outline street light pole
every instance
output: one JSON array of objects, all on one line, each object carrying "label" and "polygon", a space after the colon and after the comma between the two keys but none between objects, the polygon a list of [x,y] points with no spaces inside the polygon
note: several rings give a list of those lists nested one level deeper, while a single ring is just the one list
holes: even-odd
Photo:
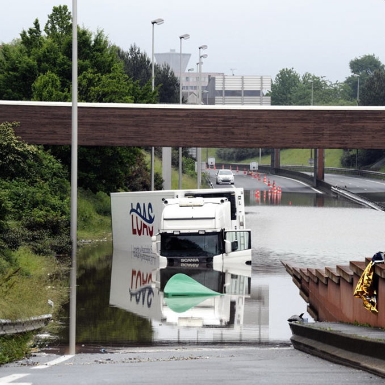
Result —
[{"label": "street light pole", "polygon": [[[183,101],[182,94],[182,39],[186,40],[190,38],[190,34],[186,34],[179,36],[180,42],[180,104],[182,104],[182,99]],[[182,147],[179,147],[179,175],[178,188],[181,189],[182,187],[182,164],[183,166],[182,159]]]},{"label": "street light pole", "polygon": [[[155,77],[154,70],[154,27],[155,25],[159,25],[164,23],[164,19],[159,18],[152,21],[151,20],[152,26],[152,91],[154,91],[155,86],[154,75]],[[152,147],[151,150],[151,191],[154,191],[155,188],[154,183],[154,157],[155,159],[154,151],[154,147]]]},{"label": "street light pole", "polygon": [[200,55],[199,70],[199,104],[202,104],[202,75],[201,77],[202,69],[202,65],[203,63],[201,59],[207,58],[209,56],[206,54],[202,55]]},{"label": "street light pole", "polygon": [[190,36],[189,34],[186,34],[179,36],[180,42],[180,104],[182,104],[182,40],[186,40],[190,38]]},{"label": "street light pole", "polygon": [[311,94],[311,105],[315,104],[314,103],[314,85],[313,87],[314,83],[312,79],[311,83],[312,87]]},{"label": "street light pole", "polygon": [[[190,86],[188,86],[187,93],[187,104],[189,104],[190,94]],[[194,68],[190,68],[189,67],[188,72],[190,72],[194,71]],[[191,81],[190,77],[189,80],[190,81]]]},{"label": "street light pole", "polygon": [[[311,80],[311,106],[313,106],[314,100],[314,82],[315,81]],[[310,159],[313,159],[313,151],[314,150],[310,149]]]},{"label": "street light pole", "polygon": [[[198,95],[199,104],[202,104],[202,89],[201,72],[202,58],[207,58],[207,54],[201,55],[201,50],[205,50],[208,48],[207,45],[203,45],[199,47],[199,97]],[[201,148],[197,148],[197,188],[199,189],[201,185],[201,178],[202,172],[201,168],[202,164],[201,159]]]},{"label": "street light pole", "polygon": [[152,26],[152,90],[153,92],[155,87],[154,76],[154,26],[156,25],[160,25],[164,23],[164,20],[160,18],[159,18],[152,21],[151,20]]},{"label": "street light pole", "polygon": [[[357,86],[357,106],[359,106],[359,92],[360,82],[360,78],[358,74],[357,81],[358,79]],[[358,149],[356,149],[356,169],[358,169]]]},{"label": "street light pole", "polygon": [[201,59],[207,57],[207,55],[201,55],[201,50],[205,50],[208,48],[207,45],[203,45],[199,47],[199,94],[198,98],[199,100],[199,104],[203,103],[202,102],[202,88],[201,71],[201,67],[202,63]]},{"label": "street light pole", "polygon": [[76,352],[76,300],[77,272],[77,189],[78,167],[78,80],[78,49],[77,26],[77,0],[73,0],[72,3],[72,60],[72,128],[71,151],[71,202],[70,235],[72,244],[71,259],[70,284],[70,298],[69,321],[69,354],[74,355]]},{"label": "street light pole", "polygon": [[357,76],[357,105],[359,105],[359,95],[360,81],[360,77],[359,75],[355,75]]},{"label": "street light pole", "polygon": [[[353,74],[353,76],[357,77],[357,106],[359,106],[359,93],[360,81],[360,77],[359,73],[357,76],[357,74]],[[356,169],[358,169],[358,149],[356,149]]]}]

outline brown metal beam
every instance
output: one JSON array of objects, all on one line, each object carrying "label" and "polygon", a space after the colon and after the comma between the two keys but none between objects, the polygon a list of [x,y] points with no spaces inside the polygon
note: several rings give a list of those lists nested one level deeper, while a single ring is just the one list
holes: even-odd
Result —
[{"label": "brown metal beam", "polygon": [[[278,148],[355,148],[366,149],[385,148],[385,111],[383,107],[304,107],[194,106],[178,105],[100,104],[79,104],[79,145],[122,146],[230,147],[234,148],[251,147]],[[19,121],[21,126],[15,132],[30,144],[71,144],[71,103],[17,102],[0,101],[0,122],[9,121]]]}]

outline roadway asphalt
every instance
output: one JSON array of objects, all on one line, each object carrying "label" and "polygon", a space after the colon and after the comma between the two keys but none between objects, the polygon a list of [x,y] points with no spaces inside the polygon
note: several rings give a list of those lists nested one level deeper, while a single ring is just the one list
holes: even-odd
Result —
[{"label": "roadway asphalt", "polygon": [[63,356],[40,352],[34,353],[31,357],[0,367],[0,384],[47,385],[54,385],[143,384],[198,384],[202,383],[219,384],[229,384],[235,382],[245,384],[286,384],[290,385],[311,384],[383,384],[385,376],[385,330],[375,328],[337,323],[321,322],[307,323],[291,322],[290,326],[293,334],[291,340],[294,347],[281,345],[255,345],[251,346],[229,345],[217,345],[211,346],[187,345],[139,348],[103,349],[98,353],[83,353],[72,356]]},{"label": "roadway asphalt", "polygon": [[98,354],[78,354],[74,356],[57,356],[49,354],[37,354],[27,359],[0,367],[0,384],[47,385],[87,385],[110,384],[118,385],[129,384],[174,384],[193,385],[205,383],[216,384],[286,384],[290,385],[361,384],[372,384],[379,385],[384,383],[384,379],[371,373],[331,362],[302,352],[291,347],[275,346],[190,346],[183,345],[174,347],[158,347],[119,349]]}]

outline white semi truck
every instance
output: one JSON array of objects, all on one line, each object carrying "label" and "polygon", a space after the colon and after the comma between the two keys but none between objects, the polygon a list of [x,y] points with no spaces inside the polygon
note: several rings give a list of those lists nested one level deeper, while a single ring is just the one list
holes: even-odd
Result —
[{"label": "white semi truck", "polygon": [[[211,190],[182,190],[122,193],[111,193],[113,241],[113,258],[111,282],[110,304],[154,320],[161,320],[168,325],[181,325],[192,319],[203,325],[242,325],[244,304],[250,290],[251,258],[250,231],[245,228],[244,198],[242,189],[226,188]],[[164,288],[170,278],[177,273],[188,274],[200,283],[221,294],[217,297],[208,299],[192,309],[180,314],[173,311],[168,307],[164,297]]]},{"label": "white semi truck", "polygon": [[251,261],[251,241],[250,230],[245,229],[245,214],[243,189],[235,188],[209,190],[205,189],[195,190],[168,190],[145,192],[111,193],[113,244],[114,250],[132,250],[135,254],[159,255],[161,264],[189,266],[187,264],[208,263],[218,267],[224,264],[233,262],[246,261]]}]

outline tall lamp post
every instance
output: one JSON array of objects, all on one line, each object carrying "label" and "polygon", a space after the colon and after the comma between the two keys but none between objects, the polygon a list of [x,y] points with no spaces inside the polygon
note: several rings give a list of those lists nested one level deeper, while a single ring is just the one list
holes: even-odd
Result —
[{"label": "tall lamp post", "polygon": [[198,98],[199,100],[199,104],[203,103],[202,102],[202,89],[201,72],[201,67],[202,63],[201,59],[206,58],[207,58],[207,54],[201,55],[201,50],[205,50],[208,48],[207,45],[203,45],[199,47],[199,94]]},{"label": "tall lamp post", "polygon": [[[357,106],[359,106],[359,95],[360,79],[360,75],[354,74],[353,76],[357,77]],[[356,149],[356,169],[358,169],[358,149]]]},{"label": "tall lamp post", "polygon": [[77,272],[77,195],[78,161],[78,51],[77,22],[77,0],[73,0],[72,3],[72,86],[72,127],[71,152],[71,205],[70,228],[70,235],[72,247],[71,256],[70,287],[69,332],[69,354],[74,355],[76,352],[76,305],[77,299],[76,294]]},{"label": "tall lamp post", "polygon": [[[179,35],[180,43],[180,104],[182,104],[182,40],[186,40],[190,38],[190,34],[185,34],[180,36]],[[182,147],[179,147],[179,177],[178,186],[180,190],[182,187]]]},{"label": "tall lamp post", "polygon": [[[154,91],[155,85],[154,63],[154,27],[155,25],[159,25],[164,23],[164,20],[160,18],[151,21],[152,27],[152,91]],[[152,147],[151,150],[151,188],[152,192],[155,189],[154,184],[154,147]]]},{"label": "tall lamp post", "polygon": [[203,63],[201,59],[204,59],[208,57],[207,53],[202,55],[200,55],[199,70],[199,104],[202,104],[202,65]]},{"label": "tall lamp post", "polygon": [[311,104],[313,107],[314,101],[314,83],[312,79],[311,82],[311,88],[312,86],[311,91]]},{"label": "tall lamp post", "polygon": [[[311,80],[311,106],[313,106],[314,102],[314,82],[315,81]],[[313,151],[314,150],[310,149],[310,160],[314,159],[313,158]]]},{"label": "tall lamp post", "polygon": [[[189,103],[190,93],[189,87],[188,85],[187,96],[187,103]],[[190,68],[189,67],[188,72],[193,72],[194,70],[194,68]],[[188,80],[191,81],[191,79]]]},{"label": "tall lamp post", "polygon": [[355,77],[357,77],[357,98],[356,96],[357,101],[357,105],[359,105],[359,96],[360,80],[360,75],[354,74],[352,75]]},{"label": "tall lamp post", "polygon": [[180,104],[182,104],[182,40],[186,40],[190,38],[190,36],[189,34],[186,34],[179,36],[180,42]]},{"label": "tall lamp post", "polygon": [[[201,73],[202,58],[207,58],[208,54],[201,55],[201,50],[205,50],[208,48],[207,45],[203,45],[199,47],[199,97],[198,95],[199,104],[202,104],[202,90]],[[202,164],[201,159],[201,148],[197,148],[197,188],[199,189],[201,185],[201,176],[202,172],[201,167]]]}]

